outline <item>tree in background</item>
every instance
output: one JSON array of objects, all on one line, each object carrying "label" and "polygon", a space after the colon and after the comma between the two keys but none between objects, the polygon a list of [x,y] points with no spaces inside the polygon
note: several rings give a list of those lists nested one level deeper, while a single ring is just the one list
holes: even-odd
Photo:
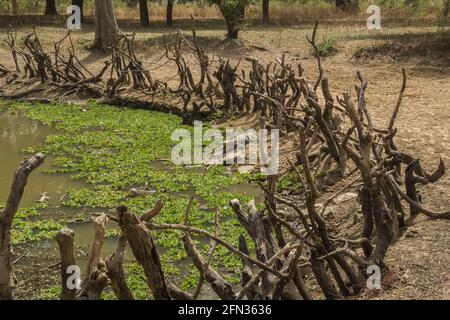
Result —
[{"label": "tree in background", "polygon": [[208,0],[213,4],[217,5],[225,20],[227,28],[227,37],[233,39],[237,39],[239,31],[242,29],[243,23],[245,16],[245,11],[246,7],[252,0]]},{"label": "tree in background", "polygon": [[17,15],[18,13],[18,5],[17,0],[10,0],[9,5],[9,11],[11,15]]},{"label": "tree in background", "polygon": [[174,1],[176,0],[167,0],[166,18],[166,25],[168,26],[172,25],[173,17],[173,11]]},{"label": "tree in background", "polygon": [[143,27],[148,27],[150,24],[147,0],[139,0],[140,19],[140,25]]},{"label": "tree in background", "polygon": [[269,0],[262,0],[262,18],[264,23],[268,23],[270,21],[269,10]]},{"label": "tree in background", "polygon": [[336,8],[343,11],[348,13],[351,12],[358,12],[360,9],[359,4],[359,0],[337,0],[335,1],[336,5]]},{"label": "tree in background", "polygon": [[450,12],[450,0],[446,0],[444,4],[444,11],[443,13],[445,18],[447,18],[449,16]]},{"label": "tree in background", "polygon": [[139,0],[124,0],[124,1],[129,8],[135,8],[139,2]]},{"label": "tree in background", "polygon": [[56,5],[56,1],[54,0],[46,0],[46,4],[45,13],[46,16],[54,16],[58,14],[57,12]]},{"label": "tree in background", "polygon": [[83,2],[85,1],[81,0],[72,0],[72,5],[75,5],[79,7],[80,8],[81,16],[81,21],[85,20],[84,19],[83,6]]},{"label": "tree in background", "polygon": [[104,51],[107,51],[115,42],[118,39],[120,32],[115,16],[112,0],[95,0],[95,38],[93,48]]}]

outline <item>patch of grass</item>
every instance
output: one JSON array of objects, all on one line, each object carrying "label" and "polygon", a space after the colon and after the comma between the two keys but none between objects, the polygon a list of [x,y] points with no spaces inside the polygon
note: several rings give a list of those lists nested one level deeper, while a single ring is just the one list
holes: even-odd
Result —
[{"label": "patch of grass", "polygon": [[41,289],[38,295],[39,299],[46,300],[58,300],[61,294],[61,286],[59,285],[49,287]]}]

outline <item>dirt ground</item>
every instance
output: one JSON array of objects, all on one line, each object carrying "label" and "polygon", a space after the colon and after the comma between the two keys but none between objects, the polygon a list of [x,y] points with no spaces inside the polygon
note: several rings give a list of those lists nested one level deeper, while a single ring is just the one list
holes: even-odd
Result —
[{"label": "dirt ground", "polygon": [[[335,95],[352,89],[357,80],[356,69],[363,73],[369,84],[366,94],[368,108],[377,126],[385,127],[395,106],[401,83],[401,68],[405,66],[408,77],[407,88],[396,124],[398,131],[396,142],[400,148],[419,158],[430,173],[437,166],[440,157],[450,166],[450,30],[436,27],[384,27],[383,31],[371,32],[361,26],[328,26],[319,28],[319,39],[332,41],[337,53],[324,59],[323,64],[332,90]],[[386,261],[393,271],[395,280],[384,286],[380,292],[366,294],[361,298],[380,299],[450,299],[450,222],[445,220],[432,220],[419,215],[398,242],[390,248]],[[260,27],[250,28],[241,33],[241,40],[232,42],[223,39],[223,30],[211,28],[199,29],[197,33],[201,44],[214,58],[222,57],[246,65],[244,57],[254,57],[264,62],[273,61],[285,54],[288,61],[293,64],[301,63],[308,78],[315,79],[317,72],[314,58],[305,37],[311,32],[311,26],[294,27]],[[136,37],[138,54],[156,79],[169,80],[177,73],[175,67],[161,59],[163,34],[177,31],[173,29],[156,28],[148,31],[130,30],[124,31],[138,31]],[[450,175],[446,174],[436,185],[420,187],[425,207],[438,211],[450,210]],[[91,70],[101,67],[104,56],[90,52],[87,48],[93,37],[92,29],[88,28],[74,34],[75,47],[80,47],[81,61]],[[47,27],[37,27],[43,45],[48,46],[64,34],[63,28]],[[12,61],[4,43],[0,47],[0,63],[11,67]],[[19,30],[19,38],[32,29],[24,28]],[[184,34],[188,37],[190,31],[186,29]]]}]

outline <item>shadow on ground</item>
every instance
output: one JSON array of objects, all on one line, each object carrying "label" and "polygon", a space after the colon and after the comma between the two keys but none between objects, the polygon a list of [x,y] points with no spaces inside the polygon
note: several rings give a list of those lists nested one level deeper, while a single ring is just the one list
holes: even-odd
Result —
[{"label": "shadow on ground", "polygon": [[[355,51],[352,57],[355,61],[361,62],[370,61],[378,61],[399,63],[412,62],[416,65],[421,67],[435,67],[440,68],[450,66],[450,31],[441,31],[443,32],[429,33],[401,34],[380,34],[371,38],[375,40],[383,40],[379,43],[360,48]],[[447,67],[447,69],[438,69],[437,71],[449,73],[450,71]]]}]

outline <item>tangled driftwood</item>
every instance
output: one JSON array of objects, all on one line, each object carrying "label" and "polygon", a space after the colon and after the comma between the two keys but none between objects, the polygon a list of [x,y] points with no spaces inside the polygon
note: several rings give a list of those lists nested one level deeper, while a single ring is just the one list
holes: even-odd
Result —
[{"label": "tangled driftwood", "polygon": [[[80,290],[67,290],[67,266],[75,263],[72,231],[65,229],[59,232],[57,238],[61,253],[62,299],[98,299],[106,286],[111,285],[118,299],[133,299],[126,285],[122,264],[125,245],[129,244],[136,259],[143,267],[148,285],[156,299],[197,299],[205,280],[221,299],[316,299],[305,279],[305,273],[311,273],[325,298],[335,299],[358,294],[363,289],[368,266],[376,265],[385,270],[389,267],[383,262],[389,248],[408,225],[403,202],[409,206],[411,219],[421,212],[433,219],[450,219],[450,212],[436,212],[422,207],[416,188],[417,184],[436,183],[444,174],[446,169],[442,160],[431,175],[420,164],[418,159],[398,149],[394,140],[396,133],[395,122],[406,86],[407,76],[403,69],[403,80],[397,104],[386,128],[377,128],[372,121],[365,97],[367,82],[361,73],[357,72],[356,100],[349,91],[335,98],[331,92],[328,80],[323,75],[321,60],[316,43],[317,23],[309,40],[316,53],[319,76],[311,85],[306,79],[301,65],[294,67],[286,63],[284,56],[274,64],[262,65],[255,59],[250,59],[252,67],[248,73],[238,72],[239,63],[233,67],[230,61],[220,61],[215,71],[211,72],[211,61],[197,42],[194,30],[192,44],[179,31],[174,44],[165,43],[165,57],[176,63],[179,81],[177,88],[169,88],[168,84],[153,79],[134,54],[133,37],[124,35],[112,50],[112,62],[106,63],[102,75],[111,65],[109,83],[103,88],[109,96],[116,96],[122,87],[130,86],[151,94],[164,91],[182,95],[185,104],[183,109],[188,120],[202,107],[215,112],[219,109],[226,113],[260,112],[262,126],[297,133],[299,150],[296,162],[287,170],[296,174],[302,188],[300,197],[294,201],[276,192],[281,175],[269,176],[261,186],[265,194],[265,209],[257,210],[253,202],[243,206],[235,199],[230,204],[239,222],[255,246],[255,254],[251,254],[243,234],[239,239],[239,247],[235,247],[220,237],[220,219],[217,213],[214,233],[189,226],[189,214],[192,204],[192,197],[186,209],[184,221],[177,224],[155,224],[150,220],[161,212],[162,204],[158,202],[154,208],[140,217],[127,211],[125,207],[117,207],[117,216],[101,215],[93,217],[96,234],[85,279]],[[93,77],[84,76],[81,68],[73,68],[75,58],[62,58],[57,53],[58,68],[42,51],[36,35],[29,37],[28,53],[16,47],[15,38],[9,30],[8,37],[11,50],[25,61],[28,75],[47,81],[42,72],[58,86],[75,90],[80,83],[90,86],[95,82],[101,82],[101,76]],[[166,230],[182,230],[185,250],[200,273],[199,283],[193,293],[185,292],[166,280],[151,233]],[[333,199],[356,185],[360,185],[359,198],[363,219],[359,237],[346,239],[330,228],[323,215]],[[240,288],[231,286],[211,264],[214,249],[220,244],[242,260],[242,279]],[[334,163],[345,185],[330,197],[318,203],[322,196],[317,182],[326,161]],[[100,253],[108,218],[118,223],[122,231],[116,252],[102,261]],[[200,79],[195,81],[183,55],[185,49],[193,51],[200,68]],[[203,257],[191,238],[192,233],[208,238],[212,241],[207,257]],[[1,281],[2,298],[8,298],[11,290],[9,275]],[[2,268],[8,268],[9,245],[2,242]],[[2,213],[11,221],[14,210],[5,208]],[[287,207],[295,214],[288,217],[284,214]],[[5,68],[7,74],[18,72],[18,66],[15,72]],[[189,102],[196,106],[188,109]]]}]

